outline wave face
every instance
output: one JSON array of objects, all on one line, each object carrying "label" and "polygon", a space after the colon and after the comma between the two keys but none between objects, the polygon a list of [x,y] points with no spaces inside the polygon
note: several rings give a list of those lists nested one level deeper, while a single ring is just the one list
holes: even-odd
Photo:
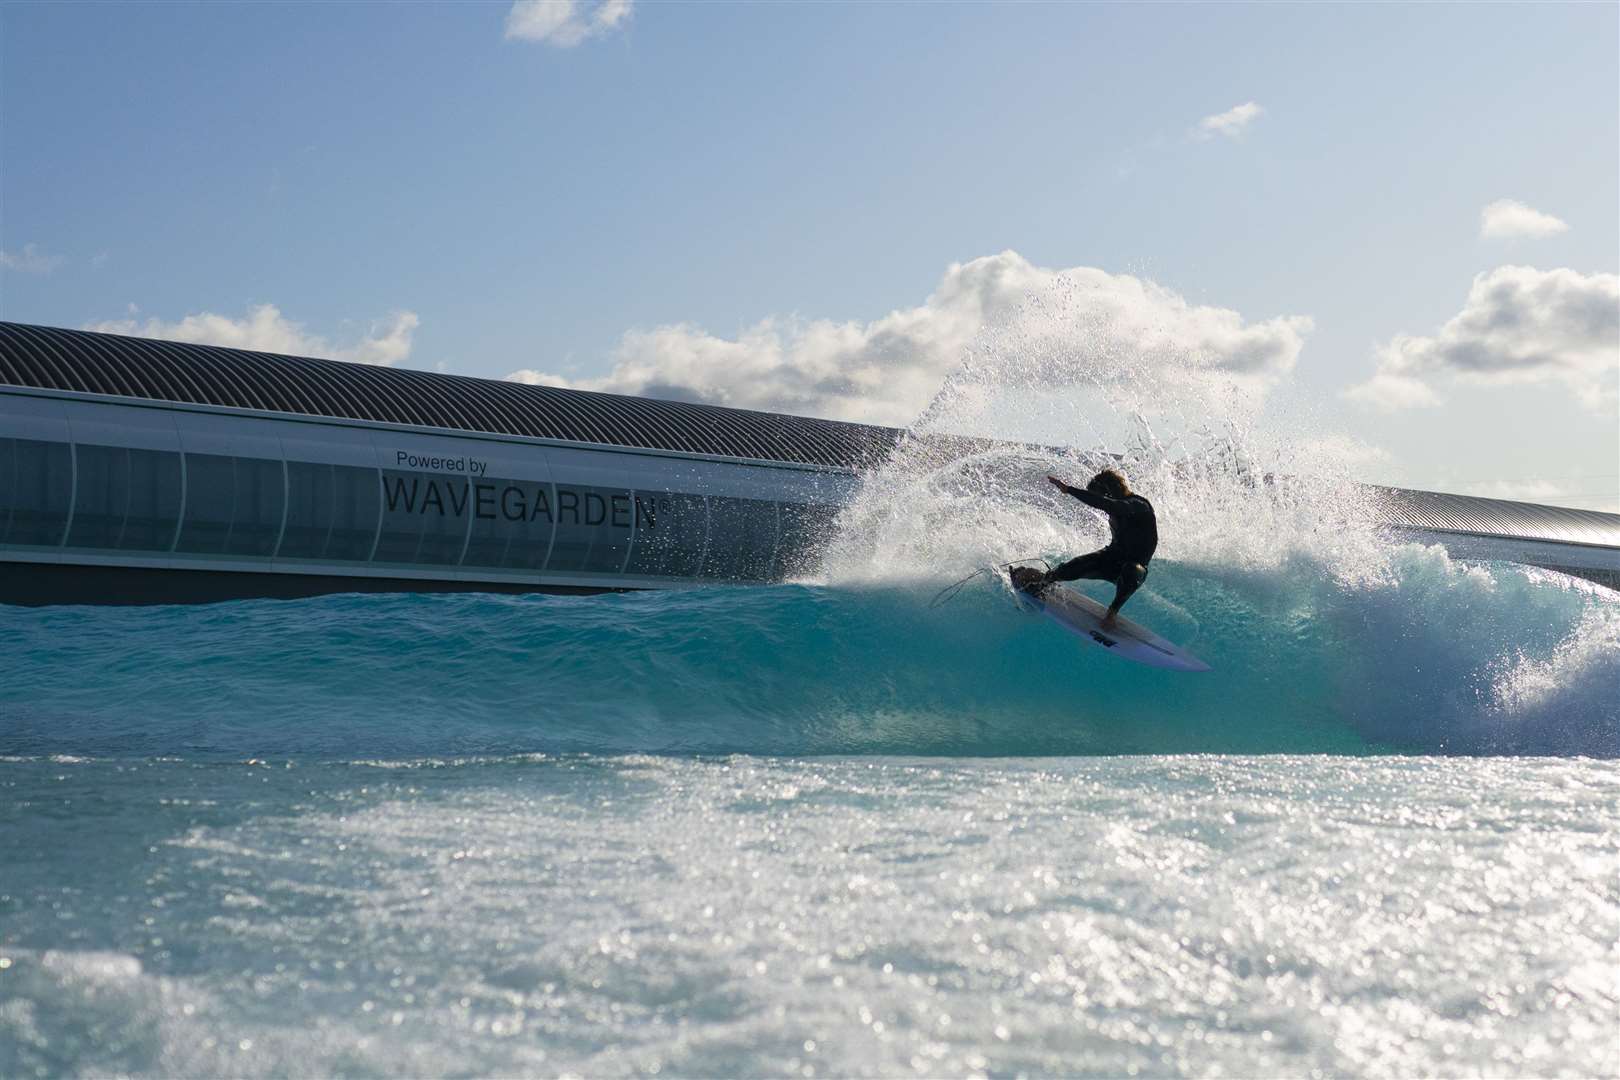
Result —
[{"label": "wave face", "polygon": [[205,607],[0,609],[0,632],[7,641],[0,726],[6,752],[374,758],[513,752],[999,755],[1225,752],[1620,754],[1620,597],[1555,574],[1511,566],[1461,566],[1434,548],[1408,547],[1395,552],[1387,578],[1347,584],[1287,563],[1271,574],[1246,574],[1164,560],[1132,603],[1132,614],[1213,663],[1215,671],[1191,676],[1123,662],[1016,608],[1002,586],[982,577],[947,605],[929,607],[939,582],[784,586],[580,597],[459,595],[333,596],[293,602],[247,601]]}]

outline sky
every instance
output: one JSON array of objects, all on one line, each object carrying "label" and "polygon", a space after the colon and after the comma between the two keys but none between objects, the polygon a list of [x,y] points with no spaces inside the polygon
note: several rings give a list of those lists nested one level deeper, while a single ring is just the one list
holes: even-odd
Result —
[{"label": "sky", "polygon": [[1074,337],[1097,365],[1127,356],[1135,373],[1196,373],[1298,409],[1300,436],[1342,438],[1362,480],[1620,511],[1620,5],[1286,5],[566,3],[0,4],[0,318],[905,425],[984,343]]}]

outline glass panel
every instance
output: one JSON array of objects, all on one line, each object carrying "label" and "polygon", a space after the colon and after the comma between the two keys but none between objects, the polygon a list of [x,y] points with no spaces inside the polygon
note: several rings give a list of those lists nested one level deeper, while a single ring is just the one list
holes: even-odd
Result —
[{"label": "glass panel", "polygon": [[185,552],[221,554],[226,552],[232,523],[236,510],[236,491],[234,462],[230,456],[187,453],[185,457],[186,495],[185,513],[176,550]]},{"label": "glass panel", "polygon": [[499,479],[482,479],[472,484],[472,534],[464,565],[531,570],[543,568],[553,528],[554,488],[543,482]]},{"label": "glass panel", "polygon": [[4,543],[9,527],[13,507],[18,501],[16,470],[15,439],[0,437],[0,543]]},{"label": "glass panel", "polygon": [[73,482],[72,448],[69,444],[27,439],[0,439],[8,451],[0,460],[0,531],[0,541],[10,545],[55,546],[61,542],[66,525]]},{"label": "glass panel", "polygon": [[634,503],[638,529],[629,568],[630,573],[670,577],[696,577],[701,563],[708,526],[708,514],[704,497],[697,495],[654,493],[636,493]]},{"label": "glass panel", "polygon": [[233,462],[237,488],[236,511],[226,549],[232,554],[266,556],[273,554],[281,530],[285,497],[284,464],[278,460],[236,457]]},{"label": "glass panel", "polygon": [[[77,458],[78,478],[72,527],[67,546],[92,549],[169,550],[177,524],[180,494],[180,462],[178,453],[80,444],[72,450]],[[13,524],[23,524],[25,532],[31,518],[37,533],[37,515],[26,505],[39,494],[36,455],[30,446],[20,452],[11,448],[9,467],[0,463],[0,473],[12,494],[0,495],[0,524],[9,516]],[[6,505],[19,497],[24,505],[20,515]],[[45,456],[64,459],[70,448],[63,444],[59,450]],[[47,464],[46,476],[58,466]],[[60,537],[58,524],[51,529]]]},{"label": "glass panel", "polygon": [[273,553],[282,522],[285,487],[282,461],[189,453],[185,455],[186,481],[186,512],[176,550],[195,553],[267,556]]},{"label": "glass panel", "polygon": [[593,498],[602,499],[603,514],[590,561],[586,564],[585,569],[594,572],[618,574],[623,571],[631,542],[633,505],[631,491],[597,488],[587,492],[587,520],[594,520]]},{"label": "glass panel", "polygon": [[470,492],[467,479],[462,477],[383,470],[384,523],[375,561],[443,565],[458,562],[464,542]]},{"label": "glass panel", "polygon": [[702,571],[704,577],[734,580],[769,580],[776,540],[776,506],[774,502],[735,498],[711,497],[707,550]]},{"label": "glass panel", "polygon": [[467,477],[439,476],[428,477],[424,488],[422,537],[415,561],[423,564],[450,565],[458,563],[465,545],[469,510],[470,487]]},{"label": "glass panel", "polygon": [[836,505],[784,503],[780,504],[780,540],[773,574],[779,580],[812,572],[817,569],[822,552],[833,536],[834,521],[840,508]]},{"label": "glass panel", "polygon": [[363,561],[369,559],[375,537],[381,498],[377,470],[361,467],[288,461],[288,518],[278,557],[317,559],[331,561]]},{"label": "glass panel", "polygon": [[13,507],[18,501],[16,470],[15,439],[0,437],[0,543],[4,543],[9,527]]},{"label": "glass panel", "polygon": [[134,449],[128,451],[129,469],[128,507],[120,547],[127,550],[169,551],[178,526],[181,480],[180,454],[176,452]]},{"label": "glass panel", "polygon": [[362,561],[370,558],[376,536],[381,500],[378,469],[335,464],[332,468],[335,507],[331,517],[331,530],[323,557],[331,560]]},{"label": "glass panel", "polygon": [[631,519],[630,492],[623,490],[582,486],[557,485],[555,502],[556,536],[547,570],[618,573],[623,566],[629,542]]},{"label": "glass panel", "polygon": [[414,560],[422,526],[420,508],[423,479],[420,475],[387,470],[382,470],[382,479],[384,506],[382,527],[374,559],[380,562],[409,562]]},{"label": "glass panel", "polygon": [[320,558],[324,555],[332,529],[335,506],[335,480],[332,465],[326,464],[288,461],[287,465],[288,487],[288,509],[286,526],[277,557],[292,558]]},{"label": "glass panel", "polygon": [[75,446],[77,473],[74,513],[66,546],[77,548],[107,549],[119,547],[127,509],[129,486],[129,457],[126,448],[81,445]]}]

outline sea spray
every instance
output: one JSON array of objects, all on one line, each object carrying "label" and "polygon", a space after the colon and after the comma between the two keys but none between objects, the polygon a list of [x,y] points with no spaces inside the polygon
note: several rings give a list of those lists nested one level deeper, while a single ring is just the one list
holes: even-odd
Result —
[{"label": "sea spray", "polygon": [[1065,557],[1106,541],[1098,517],[1042,482],[1049,472],[1080,482],[1103,466],[1118,468],[1155,504],[1160,524],[1160,559],[1194,564],[1213,572],[1251,570],[1268,575],[1304,554],[1341,581],[1382,577],[1385,550],[1370,494],[1350,474],[1367,449],[1327,429],[1286,382],[1293,358],[1265,351],[1247,360],[1224,351],[1178,349],[1145,327],[1134,339],[1101,322],[1082,282],[1060,278],[1005,321],[987,326],[921,414],[894,455],[864,477],[860,492],[842,516],[823,568],[829,582],[938,575],[1036,554]]}]

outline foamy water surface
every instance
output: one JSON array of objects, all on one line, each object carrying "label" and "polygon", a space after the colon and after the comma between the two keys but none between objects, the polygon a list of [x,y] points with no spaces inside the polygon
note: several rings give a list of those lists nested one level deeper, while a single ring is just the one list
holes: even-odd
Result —
[{"label": "foamy water surface", "polygon": [[340,763],[11,760],[4,765],[0,1074],[25,1075],[633,1074],[714,1075],[1612,1075],[1616,1070],[1617,781],[1608,763],[1551,759],[1153,758],[963,761],[517,757]]}]

